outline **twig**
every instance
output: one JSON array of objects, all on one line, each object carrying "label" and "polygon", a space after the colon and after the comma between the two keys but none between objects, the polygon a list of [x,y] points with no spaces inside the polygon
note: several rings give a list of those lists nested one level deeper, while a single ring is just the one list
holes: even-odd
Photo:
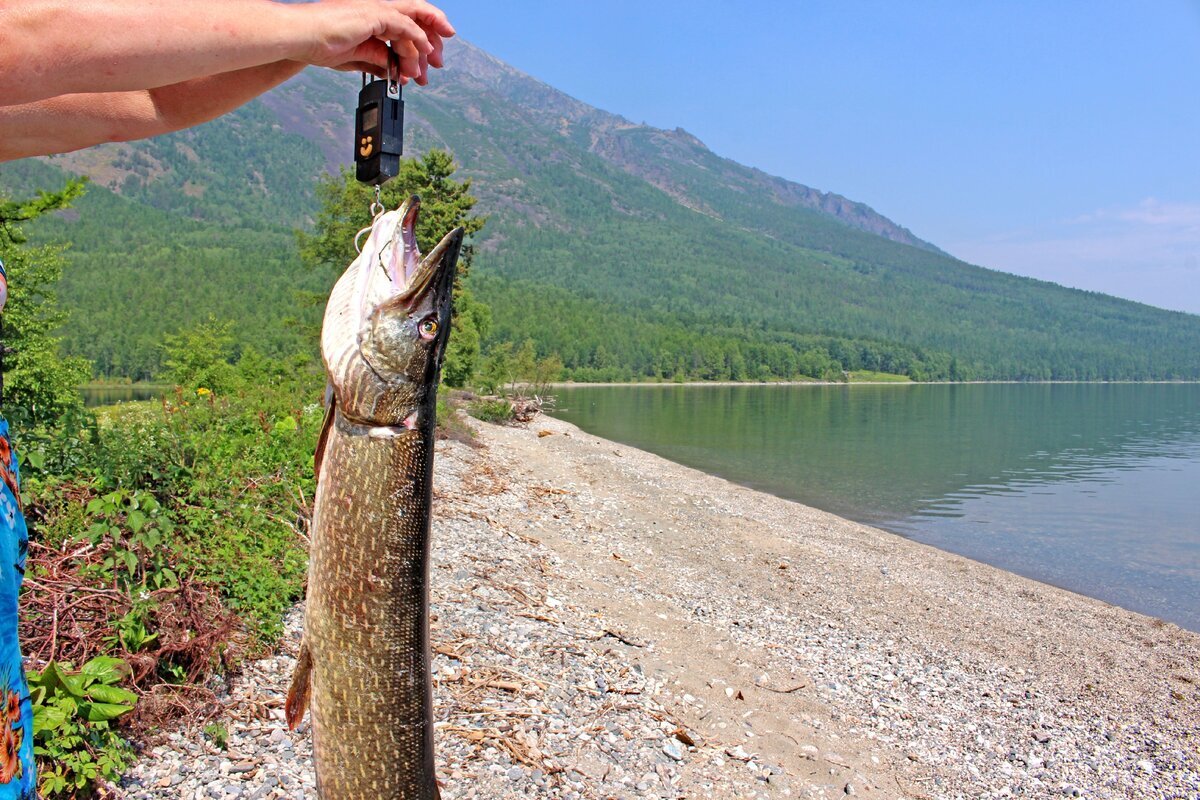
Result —
[{"label": "twig", "polygon": [[807,684],[800,684],[794,687],[787,689],[778,689],[761,683],[755,682],[755,686],[761,689],[780,694],[793,694],[801,689],[806,688]]}]

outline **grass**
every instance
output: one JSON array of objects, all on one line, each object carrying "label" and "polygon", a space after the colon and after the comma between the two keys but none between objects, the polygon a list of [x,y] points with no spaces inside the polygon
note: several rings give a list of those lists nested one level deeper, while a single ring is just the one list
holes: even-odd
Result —
[{"label": "grass", "polygon": [[866,382],[879,383],[913,383],[912,379],[908,376],[889,373],[863,370],[865,371],[855,371],[849,373],[849,381],[852,383],[862,383]]}]

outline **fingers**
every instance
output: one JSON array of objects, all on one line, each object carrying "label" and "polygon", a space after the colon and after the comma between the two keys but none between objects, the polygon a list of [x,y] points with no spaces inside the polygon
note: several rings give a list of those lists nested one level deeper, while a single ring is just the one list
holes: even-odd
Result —
[{"label": "fingers", "polygon": [[427,32],[448,38],[454,36],[456,32],[446,16],[439,8],[423,0],[406,0],[406,2],[397,2],[396,5],[402,7],[407,15],[418,23]]},{"label": "fingers", "polygon": [[438,69],[444,67],[443,54],[444,44],[442,36],[438,35],[437,33],[429,32],[429,39],[434,48],[427,58],[428,65]]},{"label": "fingers", "polygon": [[331,68],[339,71],[367,73],[377,78],[383,79],[387,78],[386,70],[373,63],[362,61],[352,61],[332,66]]},{"label": "fingers", "polygon": [[359,45],[345,60],[338,63],[335,68],[340,69],[342,63],[368,63],[372,68],[368,70],[362,70],[378,77],[387,78],[389,70],[398,71],[397,77],[405,84],[409,78],[420,81],[422,75],[427,74],[424,57],[416,55],[415,49],[401,47],[405,42],[393,42],[390,52],[387,43],[373,37]]},{"label": "fingers", "polygon": [[428,72],[429,66],[428,59],[423,56],[419,61],[419,73],[414,79],[417,84],[421,86],[424,86],[428,84]]},{"label": "fingers", "polygon": [[406,58],[417,59],[432,52],[434,48],[425,31],[418,23],[408,16],[397,11],[389,16],[382,31],[378,33],[377,38],[390,40],[394,49],[402,60]]},{"label": "fingers", "polygon": [[[342,65],[364,63],[372,66],[371,74],[388,73],[390,56],[393,60],[391,70],[399,70],[399,77],[416,81],[420,85],[427,85],[430,68],[441,68],[444,64],[444,39],[453,36],[455,31],[441,10],[424,0],[369,0],[361,5],[327,5],[320,3],[302,7],[324,7],[331,10],[354,8],[359,13],[335,17],[343,29],[336,34],[327,29],[320,47],[306,60],[310,63],[342,69]],[[361,33],[355,34],[352,28],[340,24],[347,21],[360,26],[365,25],[371,29],[360,28]]]},{"label": "fingers", "polygon": [[[358,45],[345,59],[341,59],[338,63],[343,63],[352,61],[370,63],[375,69],[386,74],[389,64],[390,51],[386,43],[376,38],[370,38]],[[373,74],[378,74],[372,70],[367,70]]]}]

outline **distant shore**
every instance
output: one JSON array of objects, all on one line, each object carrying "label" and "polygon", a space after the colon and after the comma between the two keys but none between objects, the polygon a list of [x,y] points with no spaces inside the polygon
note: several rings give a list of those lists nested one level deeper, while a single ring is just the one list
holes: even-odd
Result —
[{"label": "distant shore", "polygon": [[1028,381],[1007,380],[985,381],[923,381],[901,380],[871,381],[867,380],[831,381],[808,380],[804,381],[695,381],[673,382],[668,381],[588,382],[560,381],[545,384],[551,388],[623,387],[732,387],[755,386],[854,386],[862,385],[889,386],[1021,385],[1200,385],[1200,381],[1179,380],[1175,381],[1158,380],[1154,381],[1072,381],[1050,380]]}]

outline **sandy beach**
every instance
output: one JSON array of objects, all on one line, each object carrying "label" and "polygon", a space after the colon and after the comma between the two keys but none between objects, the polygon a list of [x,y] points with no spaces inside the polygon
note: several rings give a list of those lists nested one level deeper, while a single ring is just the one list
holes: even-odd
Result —
[{"label": "sandy beach", "polygon": [[[783,798],[1200,797],[1200,634],[1020,577],[801,505],[748,489],[583,432],[561,421],[541,417],[525,429],[475,424],[479,446],[440,442],[435,501],[433,593],[439,768],[445,798]],[[298,610],[277,656],[248,665],[227,696],[228,751],[220,751],[191,731],[149,751],[124,785],[128,797],[315,797],[307,732],[286,733],[281,711],[301,622]]]}]

